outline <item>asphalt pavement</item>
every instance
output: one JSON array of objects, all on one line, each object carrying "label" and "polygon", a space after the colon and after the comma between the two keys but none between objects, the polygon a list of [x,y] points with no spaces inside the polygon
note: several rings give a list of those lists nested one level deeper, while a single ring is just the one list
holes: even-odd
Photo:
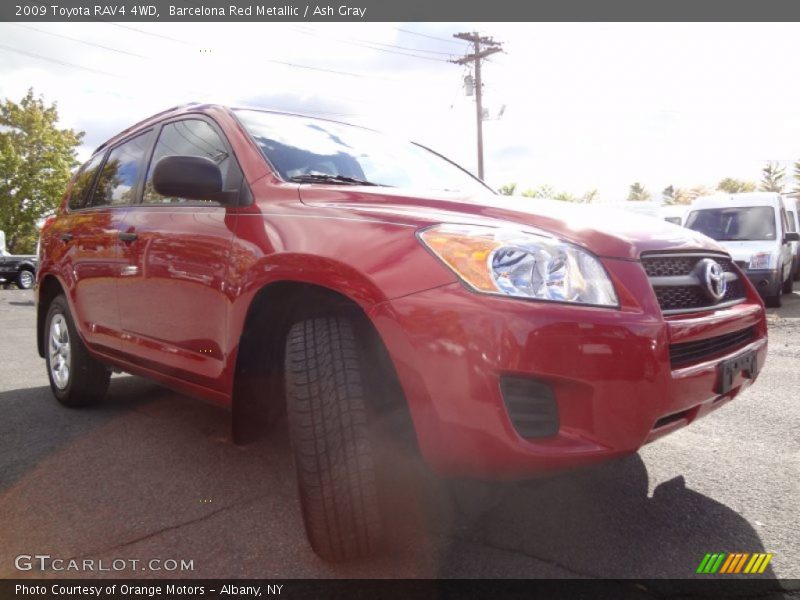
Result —
[{"label": "asphalt pavement", "polygon": [[[766,552],[775,554],[763,577],[800,579],[800,293],[786,298],[784,308],[770,311],[770,347],[768,361],[756,385],[731,403],[689,427],[643,448],[637,455],[597,467],[517,484],[447,484],[430,475],[413,457],[398,456],[392,473],[389,511],[393,525],[390,546],[382,557],[347,565],[329,565],[314,556],[305,539],[285,425],[260,442],[242,447],[231,444],[227,411],[175,393],[138,377],[114,375],[105,404],[81,410],[60,407],[50,394],[43,360],[36,353],[33,293],[0,289],[0,577],[66,576],[71,577],[519,577],[690,578],[707,552]],[[125,565],[120,571],[18,571],[16,556],[45,554],[57,558]],[[191,562],[191,568],[172,570],[170,560]]]}]

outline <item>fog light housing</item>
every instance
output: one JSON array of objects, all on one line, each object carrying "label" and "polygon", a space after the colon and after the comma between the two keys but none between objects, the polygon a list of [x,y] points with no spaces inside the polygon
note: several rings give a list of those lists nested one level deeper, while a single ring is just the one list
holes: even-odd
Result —
[{"label": "fog light housing", "polygon": [[555,436],[559,429],[559,415],[554,393],[551,387],[542,381],[514,376],[503,376],[500,381],[500,388],[507,411],[513,426],[521,437],[528,439],[535,439]]}]

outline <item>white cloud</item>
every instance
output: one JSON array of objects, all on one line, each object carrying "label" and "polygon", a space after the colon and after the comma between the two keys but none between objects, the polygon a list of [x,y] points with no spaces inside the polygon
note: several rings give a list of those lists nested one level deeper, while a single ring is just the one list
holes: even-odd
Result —
[{"label": "white cloud", "polygon": [[[798,24],[385,24],[234,24],[202,23],[108,24],[0,24],[0,95],[18,100],[29,86],[58,103],[63,124],[87,131],[83,155],[117,131],[161,109],[191,100],[268,105],[281,109],[316,112],[402,134],[430,146],[474,169],[474,106],[461,87],[463,68],[446,62],[449,53],[460,54],[466,45],[449,41],[454,32],[477,29],[505,43],[506,54],[494,56],[485,66],[485,101],[493,115],[506,104],[503,118],[485,122],[487,180],[494,185],[515,181],[523,187],[547,184],[576,193],[597,187],[606,201],[624,197],[631,182],[640,181],[655,192],[672,183],[677,186],[712,185],[724,176],[758,179],[764,161],[800,159],[800,116],[796,108],[800,80],[793,76]],[[395,52],[420,55],[439,60],[424,60]],[[411,30],[441,39],[412,35]]]}]

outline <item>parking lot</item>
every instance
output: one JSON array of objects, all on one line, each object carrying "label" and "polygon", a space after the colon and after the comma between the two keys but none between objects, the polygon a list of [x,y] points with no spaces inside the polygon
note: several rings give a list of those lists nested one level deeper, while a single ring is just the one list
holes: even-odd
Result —
[{"label": "parking lot", "polygon": [[800,579],[800,293],[785,298],[783,308],[770,311],[770,358],[756,385],[730,404],[688,428],[643,448],[637,455],[606,465],[524,483],[447,485],[428,474],[413,458],[398,458],[391,497],[392,543],[384,557],[351,565],[329,565],[316,558],[305,540],[285,426],[260,442],[240,448],[230,442],[228,413],[132,376],[115,375],[105,404],[77,411],[60,407],[50,394],[43,361],[36,353],[33,293],[8,288],[0,293],[0,577],[41,576],[37,571],[18,572],[14,558],[21,554],[110,561],[117,559],[192,561],[192,571],[136,570],[44,573],[65,576],[174,577],[529,577],[690,578],[706,552],[767,552],[775,554],[765,576]]}]

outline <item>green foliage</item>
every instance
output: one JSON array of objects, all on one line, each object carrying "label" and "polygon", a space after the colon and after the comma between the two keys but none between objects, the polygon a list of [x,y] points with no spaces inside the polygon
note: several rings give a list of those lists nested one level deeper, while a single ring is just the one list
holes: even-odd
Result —
[{"label": "green foliage", "polygon": [[635,181],[630,187],[629,194],[627,198],[628,201],[647,201],[651,199],[651,195],[641,183]]},{"label": "green foliage", "polygon": [[551,186],[547,185],[542,185],[537,188],[533,189],[527,189],[520,194],[524,197],[543,199],[552,199],[556,194],[555,190]]},{"label": "green foliage", "polygon": [[589,190],[580,196],[576,196],[570,192],[564,191],[557,191],[551,186],[547,185],[543,185],[536,188],[528,189],[522,192],[521,195],[526,198],[547,199],[569,202],[582,203],[589,203],[596,199],[598,192],[596,189]]},{"label": "green foliage", "polygon": [[756,184],[751,181],[740,180],[735,178],[727,177],[719,182],[716,189],[723,192],[732,194],[737,193],[751,192],[756,191]]},{"label": "green foliage", "polygon": [[56,104],[46,106],[42,97],[35,98],[33,90],[29,89],[25,97],[18,104],[6,98],[0,105],[0,229],[6,232],[8,251],[18,254],[34,252],[38,235],[36,221],[51,212],[57,207],[71,176],[71,171],[77,164],[75,149],[80,143],[83,132],[57,128],[58,114]]},{"label": "green foliage", "polygon": [[506,184],[501,186],[498,191],[501,195],[510,196],[514,195],[517,187],[517,183]]},{"label": "green foliage", "polygon": [[760,190],[767,192],[775,192],[782,193],[784,188],[785,168],[779,166],[778,163],[768,162],[762,170],[762,179],[760,185]]}]

